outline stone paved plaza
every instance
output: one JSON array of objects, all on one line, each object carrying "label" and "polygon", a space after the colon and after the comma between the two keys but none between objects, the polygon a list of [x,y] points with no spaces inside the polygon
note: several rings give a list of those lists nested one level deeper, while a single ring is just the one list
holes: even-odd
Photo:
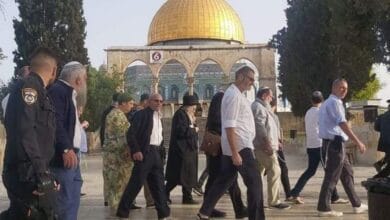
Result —
[{"label": "stone paved plaza", "polygon": [[[110,215],[109,208],[103,206],[103,195],[102,190],[103,186],[101,170],[102,167],[101,154],[94,154],[86,157],[82,165],[83,171],[84,185],[82,191],[87,194],[81,200],[81,205],[79,213],[79,220],[118,219]],[[319,169],[316,175],[308,183],[301,194],[305,200],[305,204],[301,205],[293,205],[291,209],[287,210],[274,210],[266,209],[266,213],[267,219],[284,220],[301,220],[318,219],[316,209],[317,200],[323,175],[323,172]],[[181,205],[181,187],[176,187],[171,195],[173,203],[171,207],[173,219],[197,219],[195,217],[200,205]],[[290,180],[293,186],[306,165],[307,157],[303,154],[291,153],[287,152],[286,156],[289,167]],[[367,192],[359,183],[375,173],[374,169],[370,167],[359,167],[354,167],[355,175],[356,189],[363,202],[367,204]],[[368,219],[368,214],[352,214],[352,209],[350,205],[333,205],[335,210],[344,212],[344,217],[335,219],[352,220],[361,220]],[[130,219],[142,220],[143,219],[157,219],[155,209],[149,209],[144,208],[130,212]],[[234,219],[234,214],[229,197],[225,195],[217,204],[217,208],[227,212],[227,217],[224,219]],[[7,208],[8,204],[6,193],[2,184],[0,185],[0,210]],[[199,174],[204,167],[205,161],[204,155],[200,155],[199,160]],[[137,204],[144,207],[145,203],[142,192],[137,198]],[[342,198],[346,198],[346,195],[340,183],[338,183],[338,190]],[[239,181],[244,195],[246,190],[241,180]],[[201,201],[202,197],[195,196],[196,200]],[[333,219],[331,218],[320,218],[323,219]]]}]

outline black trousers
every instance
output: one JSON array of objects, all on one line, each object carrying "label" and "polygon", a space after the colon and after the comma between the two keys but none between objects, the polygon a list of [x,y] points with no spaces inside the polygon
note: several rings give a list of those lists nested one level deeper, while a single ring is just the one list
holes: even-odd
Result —
[{"label": "black trousers", "polygon": [[242,177],[247,188],[248,210],[249,220],[260,220],[265,219],[263,203],[262,181],[260,177],[255,158],[254,154],[252,149],[245,148],[239,152],[239,153],[242,158],[242,166],[235,166],[232,162],[231,157],[223,155],[221,159],[221,169],[216,179],[211,186],[209,190],[206,194],[202,205],[200,209],[200,213],[204,215],[210,216],[216,204],[221,197],[237,178],[237,172],[239,172]]},{"label": "black trousers", "polygon": [[[183,202],[192,200],[193,198],[191,192],[192,194],[192,188],[181,185],[182,189],[182,200]],[[173,182],[167,181],[165,188],[166,195],[169,200],[169,198],[170,192],[178,185],[177,182]]]},{"label": "black trousers", "polygon": [[361,202],[356,193],[354,187],[354,183],[353,172],[351,164],[346,156],[345,149],[343,142],[340,136],[336,136],[334,140],[323,140],[323,150],[326,150],[325,173],[324,179],[322,184],[317,207],[318,211],[331,211],[330,202],[332,193],[334,190],[339,179],[341,180],[342,184],[347,195],[353,207],[360,207]]},{"label": "black trousers", "polygon": [[[324,150],[320,147],[316,147],[318,148],[307,148],[308,160],[308,166],[306,170],[304,172],[299,178],[295,186],[292,190],[291,192],[291,196],[296,197],[298,197],[306,184],[311,177],[314,176],[321,161],[325,161],[326,149]],[[332,193],[331,197],[331,201],[335,201],[339,199],[339,196],[336,187]],[[322,166],[325,167],[325,165]]]},{"label": "black trousers", "polygon": [[154,146],[149,146],[147,150],[143,153],[143,161],[135,161],[131,176],[122,197],[118,207],[118,212],[123,213],[129,213],[131,204],[132,204],[142,187],[146,180],[148,184],[150,191],[155,202],[155,206],[158,214],[158,218],[162,218],[170,216],[170,209],[167,204],[167,198],[165,192],[164,183],[163,168],[163,164],[160,153]]},{"label": "black trousers", "polygon": [[[213,156],[207,155],[207,169],[209,173],[209,177],[206,184],[205,189],[205,193],[204,197],[207,197],[206,196],[210,190],[211,187],[217,178],[219,173],[221,172],[221,161],[222,155]],[[245,207],[242,200],[241,195],[241,191],[240,189],[236,178],[228,189],[231,201],[232,201],[233,207],[236,214],[242,214],[243,211]]]},{"label": "black trousers", "polygon": [[278,160],[281,171],[281,176],[280,176],[283,188],[285,193],[285,197],[287,198],[291,196],[291,188],[288,174],[288,170],[284,154],[283,150],[279,150],[277,151],[278,155]]},{"label": "black trousers", "polygon": [[[375,178],[379,178],[388,177],[390,174],[390,153],[387,153],[386,151],[384,158],[377,162],[375,163],[382,167],[382,169],[373,177]],[[387,166],[384,166],[385,165]]]},{"label": "black trousers", "polygon": [[20,182],[18,178],[19,174],[15,171],[5,171],[3,175],[3,181],[4,185],[7,190],[8,197],[10,201],[10,205],[9,209],[5,211],[0,214],[0,220],[23,220],[27,219],[36,220],[54,220],[55,218],[54,212],[55,196],[55,191],[48,192],[44,195],[40,196],[33,195],[32,193],[35,188],[35,184],[28,182]]}]

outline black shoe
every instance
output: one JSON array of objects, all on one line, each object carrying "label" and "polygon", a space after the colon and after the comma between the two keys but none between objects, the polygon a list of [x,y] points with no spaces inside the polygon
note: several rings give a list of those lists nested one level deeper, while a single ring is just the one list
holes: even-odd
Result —
[{"label": "black shoe", "polygon": [[190,199],[183,199],[182,204],[187,204],[192,205],[199,204],[199,202],[194,200],[192,198]]},{"label": "black shoe", "polygon": [[146,208],[151,209],[151,208],[155,208],[155,204],[153,202],[152,204],[148,204],[147,203]]},{"label": "black shoe", "polygon": [[283,210],[292,208],[291,207],[291,206],[285,203],[280,203],[276,205],[272,205],[271,208],[279,209]]},{"label": "black shoe", "polygon": [[242,209],[235,214],[236,219],[239,219],[248,217],[248,211],[247,207],[244,206]]},{"label": "black shoe", "polygon": [[129,218],[129,212],[127,212],[127,213],[123,211],[118,209],[116,213],[116,216],[120,218]]},{"label": "black shoe", "polygon": [[106,201],[104,201],[104,206],[108,206],[108,202]]},{"label": "black shoe", "polygon": [[382,160],[375,162],[373,165],[377,172],[380,172],[383,165]]},{"label": "black shoe", "polygon": [[82,197],[86,195],[86,193],[80,193],[80,197]]},{"label": "black shoe", "polygon": [[218,209],[213,209],[212,213],[211,213],[210,217],[217,218],[222,218],[226,217],[226,213],[222,211],[216,210]]},{"label": "black shoe", "polygon": [[143,207],[140,207],[134,204],[132,204],[130,208],[130,209],[134,210],[136,209],[140,209]]}]

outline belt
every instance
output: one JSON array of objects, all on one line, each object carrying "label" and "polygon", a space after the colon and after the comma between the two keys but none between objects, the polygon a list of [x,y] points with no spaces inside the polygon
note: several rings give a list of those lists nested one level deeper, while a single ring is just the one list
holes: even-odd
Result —
[{"label": "belt", "polygon": [[149,145],[150,147],[159,148],[161,146],[155,145]]}]

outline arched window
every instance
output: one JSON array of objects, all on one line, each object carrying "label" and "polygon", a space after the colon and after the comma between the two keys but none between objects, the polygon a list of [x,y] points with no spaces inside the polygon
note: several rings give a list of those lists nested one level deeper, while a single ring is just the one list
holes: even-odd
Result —
[{"label": "arched window", "polygon": [[205,91],[204,98],[207,99],[212,99],[212,98],[214,94],[214,89],[212,85],[207,85],[205,89]]},{"label": "arched window", "polygon": [[148,95],[150,92],[150,87],[146,85],[144,85],[142,89],[141,94],[147,93]]},{"label": "arched window", "polygon": [[179,94],[179,89],[176,85],[172,85],[171,87],[170,94],[170,100],[178,100]]}]

